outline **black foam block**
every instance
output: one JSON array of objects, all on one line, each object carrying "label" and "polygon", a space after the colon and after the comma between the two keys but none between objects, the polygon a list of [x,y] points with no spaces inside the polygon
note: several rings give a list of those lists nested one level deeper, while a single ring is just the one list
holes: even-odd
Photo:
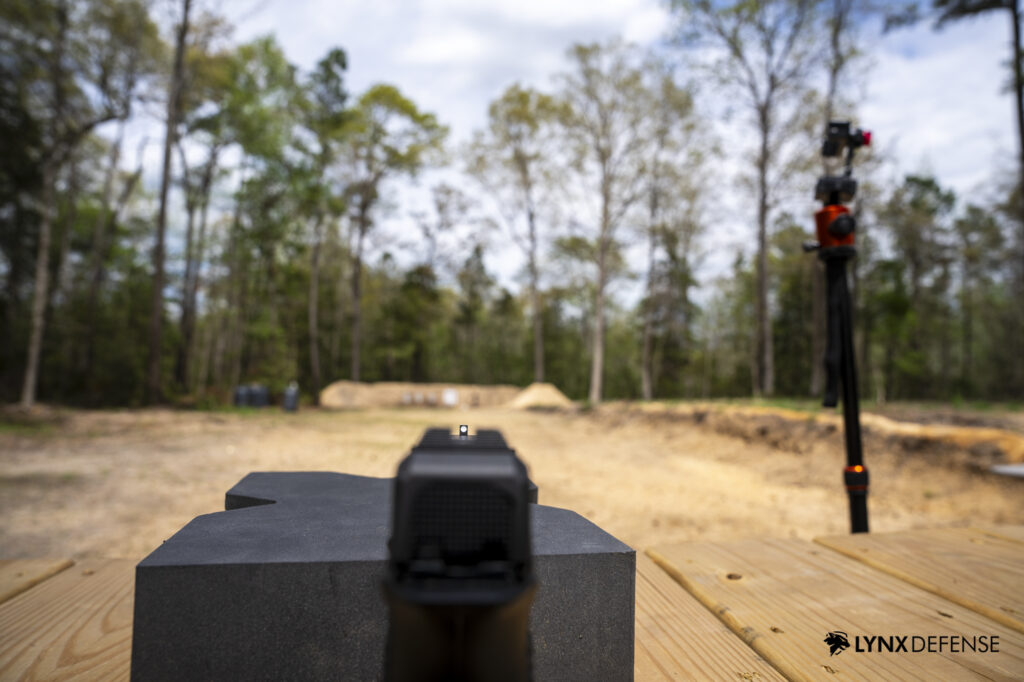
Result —
[{"label": "black foam block", "polygon": [[[226,511],[197,517],[137,565],[131,673],[134,680],[226,679],[275,680],[372,680],[381,678],[388,615],[381,588],[386,569],[392,480],[323,472],[257,473],[249,474],[226,494]],[[531,504],[534,571],[540,585],[530,616],[535,680],[631,680],[633,672],[635,556],[632,549],[571,510]]]}]

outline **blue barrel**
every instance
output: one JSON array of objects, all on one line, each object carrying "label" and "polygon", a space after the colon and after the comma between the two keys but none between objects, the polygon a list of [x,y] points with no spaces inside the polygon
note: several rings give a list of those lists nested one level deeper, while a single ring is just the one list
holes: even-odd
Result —
[{"label": "blue barrel", "polygon": [[248,386],[243,385],[235,386],[234,393],[234,398],[233,403],[235,407],[247,407],[250,403],[250,390]]},{"label": "blue barrel", "polygon": [[269,392],[267,386],[260,384],[253,384],[249,386],[249,406],[260,408],[265,407],[269,404]]},{"label": "blue barrel", "polygon": [[299,403],[299,390],[298,386],[294,381],[285,388],[283,396],[283,409],[289,412],[293,412],[297,411]]}]

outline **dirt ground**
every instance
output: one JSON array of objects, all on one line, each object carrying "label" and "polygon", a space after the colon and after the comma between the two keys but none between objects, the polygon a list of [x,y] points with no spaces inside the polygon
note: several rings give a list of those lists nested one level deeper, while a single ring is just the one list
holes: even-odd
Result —
[{"label": "dirt ground", "polygon": [[[497,427],[527,463],[543,504],[573,509],[635,548],[692,540],[730,540],[754,537],[810,537],[848,532],[847,502],[840,484],[844,456],[838,434],[809,440],[796,449],[786,445],[791,439],[728,434],[710,424],[611,406],[589,412],[508,410],[371,409],[333,412],[308,410],[290,416],[277,410],[208,413],[161,410],[57,413],[46,423],[23,426],[0,423],[0,557],[143,557],[196,515],[223,510],[224,492],[250,471],[324,470],[387,477],[427,426]],[[963,458],[944,449],[911,451],[869,440],[865,457],[873,478],[870,506],[872,531],[891,531],[914,528],[989,524],[1024,524],[1024,480],[997,476],[963,465]]]}]

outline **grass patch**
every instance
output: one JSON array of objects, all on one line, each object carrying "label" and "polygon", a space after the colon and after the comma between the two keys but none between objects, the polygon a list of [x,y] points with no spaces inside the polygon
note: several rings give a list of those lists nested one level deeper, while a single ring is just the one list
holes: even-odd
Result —
[{"label": "grass patch", "polygon": [[24,423],[5,421],[0,421],[0,434],[19,436],[27,436],[40,437],[52,434],[54,430],[54,425],[47,423]]},{"label": "grass patch", "polygon": [[[966,413],[976,412],[994,414],[1021,412],[1024,408],[1024,403],[1016,401],[999,402],[951,400],[947,401],[903,401],[887,402],[880,405],[873,399],[861,399],[858,404],[862,410],[868,410],[884,414],[888,411],[917,410],[924,412],[943,411],[951,411]],[[835,408],[824,408],[820,399],[783,397],[771,398],[750,398],[668,399],[655,401],[670,405],[682,405],[698,403],[725,406],[744,406],[771,407],[819,414],[833,411],[842,415],[842,402]]]}]

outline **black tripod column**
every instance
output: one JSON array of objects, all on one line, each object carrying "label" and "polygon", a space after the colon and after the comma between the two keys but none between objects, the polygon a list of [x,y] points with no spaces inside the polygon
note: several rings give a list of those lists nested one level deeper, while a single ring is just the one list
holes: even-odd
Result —
[{"label": "black tripod column", "polygon": [[847,264],[855,254],[853,246],[835,246],[823,249],[818,253],[826,267],[827,299],[827,347],[825,359],[827,381],[825,406],[836,406],[837,382],[841,388],[844,419],[844,431],[847,465],[844,469],[844,482],[849,497],[851,528],[852,533],[868,532],[867,500],[869,476],[863,461],[853,335],[852,307],[847,281]]}]

